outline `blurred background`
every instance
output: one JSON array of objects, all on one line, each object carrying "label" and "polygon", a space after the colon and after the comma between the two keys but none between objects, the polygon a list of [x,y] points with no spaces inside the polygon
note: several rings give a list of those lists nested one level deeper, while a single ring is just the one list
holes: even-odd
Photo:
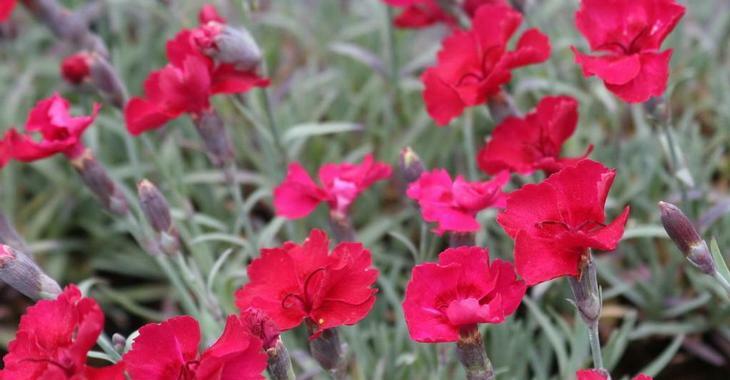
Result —
[{"label": "blurred background", "polygon": [[[145,177],[156,183],[168,198],[188,253],[228,311],[234,314],[233,292],[246,281],[246,264],[262,248],[305,238],[310,228],[327,228],[327,212],[322,206],[309,218],[291,222],[274,216],[271,193],[285,173],[286,162],[298,160],[313,173],[324,162],[358,161],[368,152],[395,166],[401,148],[410,145],[430,168],[442,167],[473,180],[487,178],[476,169],[473,157],[494,125],[485,107],[474,107],[446,128],[437,128],[424,110],[419,75],[433,60],[447,29],[397,30],[390,21],[397,12],[377,0],[211,0],[231,24],[246,26],[260,44],[273,86],[241,96],[218,96],[214,101],[235,141],[239,170],[234,177],[245,193],[245,214],[249,214],[254,234],[234,233],[235,218],[242,216],[221,171],[213,168],[203,153],[190,118],[181,117],[157,131],[133,138],[126,132],[122,112],[106,104],[84,140],[133,198],[136,182]],[[580,155],[588,144],[596,145],[591,157],[619,171],[606,207],[611,220],[628,204],[632,211],[623,240],[616,252],[596,254],[605,305],[600,325],[606,365],[617,379],[642,371],[659,379],[730,379],[730,299],[712,280],[689,266],[661,229],[657,201],[676,202],[698,225],[708,242],[714,237],[720,249],[730,253],[730,2],[723,0],[683,1],[688,12],[663,47],[674,49],[667,98],[671,115],[671,141],[639,106],[629,106],[611,95],[597,78],[584,79],[569,46],[587,47],[572,22],[578,0],[528,0],[523,27],[538,27],[550,37],[554,52],[547,63],[516,70],[507,89],[523,112],[532,109],[543,95],[571,95],[580,101],[580,125],[562,152],[568,156]],[[24,237],[40,265],[61,284],[78,283],[100,302],[107,317],[106,332],[128,335],[146,322],[160,320],[179,313],[167,279],[127,232],[122,223],[101,209],[64,158],[57,157],[30,164],[11,163],[0,172],[0,207]],[[403,184],[396,177],[363,193],[351,211],[359,239],[370,249],[381,272],[378,301],[369,316],[358,325],[340,329],[354,354],[361,379],[459,379],[464,376],[449,345],[421,345],[410,340],[400,305],[412,265],[433,259],[449,243],[424,224],[412,202],[401,195]],[[502,325],[483,326],[487,349],[500,379],[571,379],[576,369],[590,366],[587,332],[569,301],[567,281],[559,280],[531,289],[517,314]],[[195,26],[202,0],[80,0],[61,2],[69,8],[86,10],[132,95],[140,95],[146,74],[165,65],[164,44],[182,28]],[[71,99],[76,113],[88,113],[98,96],[65,84],[59,76],[59,61],[76,51],[54,39],[54,35],[19,5],[10,22],[0,26],[0,130],[22,125],[34,103],[56,91]],[[4,285],[0,290],[0,348],[13,338],[18,320],[30,301]],[[478,243],[489,247],[493,257],[512,259],[512,242],[495,221],[496,211],[481,212]],[[298,329],[283,335],[303,378],[325,378],[307,352],[305,331]],[[678,165],[672,167],[669,155],[670,143],[678,153]],[[532,175],[521,182],[538,182],[541,175]]]}]

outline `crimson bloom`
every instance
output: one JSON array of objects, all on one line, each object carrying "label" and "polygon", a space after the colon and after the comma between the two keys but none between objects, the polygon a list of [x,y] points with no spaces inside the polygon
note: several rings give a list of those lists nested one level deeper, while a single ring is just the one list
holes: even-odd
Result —
[{"label": "crimson bloom", "polygon": [[669,63],[672,53],[671,49],[660,51],[662,42],[674,28],[684,14],[685,8],[673,0],[582,0],[580,9],[576,13],[576,26],[589,42],[591,50],[602,54],[597,56],[585,55],[572,46],[576,61],[582,68],[584,75],[589,76],[596,75],[603,80],[608,89],[623,100],[632,103],[643,102],[654,96],[662,95],[666,87],[669,74]]},{"label": "crimson bloom", "polygon": [[[610,378],[604,371],[596,369],[589,369],[585,370],[580,370],[576,372],[576,380],[610,380]],[[653,378],[647,375],[640,374],[632,378],[632,380],[653,380]]]},{"label": "crimson bloom", "polygon": [[274,203],[276,214],[291,219],[295,219],[304,217],[311,213],[320,202],[326,202],[332,212],[344,215],[360,193],[377,181],[389,178],[392,173],[392,168],[387,164],[375,161],[370,153],[364,157],[362,164],[343,163],[337,164],[331,163],[323,165],[319,170],[318,176],[321,185],[317,185],[302,166],[297,161],[289,164],[286,178],[274,191]]},{"label": "crimson bloom", "polygon": [[210,97],[217,94],[229,94],[245,92],[254,87],[266,87],[270,80],[261,77],[252,69],[241,70],[231,63],[219,62],[206,54],[206,47],[199,44],[201,33],[209,35],[216,32],[210,30],[220,30],[220,23],[211,21],[195,30],[183,30],[167,43],[166,51],[169,62],[165,67],[150,74],[144,84],[144,97],[132,98],[125,107],[125,118],[128,130],[134,135],[138,135],[149,130],[158,128],[185,113],[189,113],[195,119],[211,109]]},{"label": "crimson bloom", "polygon": [[132,348],[124,357],[128,372],[132,380],[161,380],[174,379],[197,380],[255,380],[264,379],[262,373],[267,365],[267,358],[262,349],[261,341],[249,333],[237,316],[229,316],[221,336],[211,347],[199,354],[199,348],[201,337],[198,322],[190,316],[182,316],[169,319],[161,323],[144,325],[139,331],[139,336],[135,338]]},{"label": "crimson bloom", "polygon": [[528,175],[536,170],[542,170],[549,174],[556,172],[564,167],[573,165],[586,156],[592,149],[592,145],[583,156],[575,158],[561,158],[560,154],[563,143],[575,132],[578,119],[578,104],[576,100],[569,96],[544,97],[539,103],[534,111],[527,114],[524,118],[512,117],[507,118],[495,128],[490,139],[477,155],[477,160],[480,167],[485,173],[496,174],[504,170]]},{"label": "crimson bloom", "polygon": [[495,260],[490,264],[488,248],[464,247],[446,249],[439,256],[438,263],[424,263],[413,268],[412,277],[407,286],[403,308],[410,335],[415,341],[428,343],[443,342],[455,342],[459,340],[460,332],[474,327],[480,323],[501,323],[518,308],[526,290],[525,282],[517,280],[512,264],[502,260]]},{"label": "crimson bloom", "polygon": [[311,340],[317,338],[324,330],[343,325],[352,325],[363,319],[374,305],[376,289],[371,287],[376,281],[379,271],[371,266],[371,253],[359,243],[350,242],[338,244],[330,254],[329,249],[329,240],[325,232],[320,230],[312,230],[308,238],[301,245],[289,241],[280,247],[262,250],[261,256],[250,263],[247,269],[250,282],[236,292],[236,304],[241,311],[253,307],[260,309],[270,317],[282,331],[290,330],[305,321],[312,332]]},{"label": "crimson bloom", "polygon": [[477,182],[468,182],[458,175],[453,182],[446,169],[435,169],[429,172],[422,173],[419,179],[410,184],[407,190],[408,197],[417,201],[420,207],[422,216],[425,221],[439,223],[435,231],[439,235],[446,231],[455,232],[476,232],[480,226],[476,218],[477,213],[489,207],[504,207],[506,198],[501,189],[509,180],[510,176],[508,172],[502,172],[489,181]]},{"label": "crimson bloom", "polygon": [[[439,23],[444,23],[452,27],[458,27],[458,20],[451,14],[443,9],[439,4],[437,0],[382,0],[387,4],[399,8],[403,8],[403,11],[395,18],[394,23],[398,28],[421,28],[430,26]],[[461,6],[462,9],[469,18],[473,17],[479,7],[486,4],[492,4],[507,5],[506,0],[465,0]]]},{"label": "crimson bloom", "polygon": [[41,139],[36,141],[31,134],[24,134],[13,128],[7,131],[3,139],[0,143],[0,167],[4,166],[9,160],[16,160],[24,162],[29,162],[44,158],[61,152],[70,159],[74,159],[82,154],[85,148],[80,135],[94,122],[100,106],[94,103],[92,114],[88,116],[71,116],[69,112],[70,105],[68,101],[55,93],[52,97],[39,101],[30,112],[25,125],[25,130],[30,133],[37,132],[41,134]]},{"label": "crimson bloom", "polygon": [[31,306],[21,318],[15,339],[9,343],[8,352],[3,359],[5,368],[0,372],[0,377],[4,380],[45,379],[54,380],[124,380],[124,368],[122,363],[101,368],[94,368],[86,365],[87,354],[96,343],[104,324],[104,316],[96,301],[90,298],[82,297],[78,287],[69,284],[55,300],[42,300]]},{"label": "crimson bloom", "polygon": [[423,96],[428,113],[441,126],[448,124],[451,119],[460,115],[466,107],[483,104],[490,97],[499,93],[500,87],[511,79],[511,70],[520,67],[545,61],[549,58],[551,48],[548,37],[536,29],[530,29],[521,34],[514,51],[507,51],[507,43],[521,23],[522,15],[508,6],[502,5],[483,5],[476,10],[471,29],[465,31],[457,30],[443,41],[441,49],[438,54],[436,65],[429,68],[423,73],[422,80],[425,86]]},{"label": "crimson bloom", "polygon": [[18,0],[0,0],[0,22],[6,21],[10,16],[16,5],[17,1]]},{"label": "crimson bloom", "polygon": [[506,209],[496,218],[504,229],[515,241],[514,249],[516,270],[529,286],[561,276],[579,276],[581,263],[590,248],[608,251],[614,250],[623,234],[625,224],[629,215],[629,207],[625,208],[621,215],[608,225],[605,224],[604,204],[615,176],[615,170],[606,168],[600,163],[586,159],[571,167],[566,168],[552,175],[539,184],[528,184],[508,195]]},{"label": "crimson bloom", "polygon": [[73,84],[79,84],[86,80],[89,77],[91,68],[91,57],[88,53],[82,52],[67,57],[62,61],[60,69],[61,69],[61,74],[64,79]]}]

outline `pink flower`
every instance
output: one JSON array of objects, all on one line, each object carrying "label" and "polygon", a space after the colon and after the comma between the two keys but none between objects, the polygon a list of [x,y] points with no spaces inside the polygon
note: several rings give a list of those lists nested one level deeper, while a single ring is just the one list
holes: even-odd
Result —
[{"label": "pink flower", "polygon": [[442,234],[446,231],[455,232],[476,232],[480,227],[475,215],[480,211],[489,207],[503,207],[505,203],[505,195],[501,189],[509,180],[510,176],[508,172],[502,172],[489,181],[479,182],[467,182],[461,176],[457,176],[453,183],[447,171],[443,169],[435,169],[421,174],[418,180],[410,184],[407,191],[408,197],[417,201],[421,209],[422,216],[425,221],[438,223],[435,233]]},{"label": "pink flower", "polygon": [[9,18],[13,11],[16,5],[17,1],[18,0],[0,0],[0,22],[4,22],[5,21]]},{"label": "pink flower", "polygon": [[[4,137],[0,142],[0,168],[12,159],[24,162],[29,162],[44,158],[58,153],[62,153],[71,159],[78,157],[85,149],[80,135],[94,122],[100,106],[94,103],[92,114],[88,116],[71,116],[69,112],[70,106],[69,102],[55,93],[52,97],[39,101],[30,112],[24,128],[29,134],[22,134],[13,128],[7,131]],[[41,135],[41,140],[35,140],[31,133],[36,132]]]},{"label": "pink flower", "polygon": [[221,16],[215,6],[211,4],[204,4],[201,8],[198,15],[199,24],[203,25],[208,23],[212,21],[220,23],[226,23],[226,19]]},{"label": "pink flower", "polygon": [[589,42],[591,50],[604,54],[597,56],[585,55],[572,46],[576,61],[581,66],[585,76],[596,75],[603,80],[608,89],[623,100],[632,103],[643,102],[652,97],[662,95],[665,90],[669,74],[669,63],[672,53],[671,49],[660,51],[662,42],[674,28],[684,14],[686,8],[672,0],[582,0],[580,9],[576,13],[576,26]]},{"label": "pink flower", "polygon": [[3,359],[5,368],[0,372],[0,379],[7,380],[45,379],[92,380],[124,380],[124,368],[122,363],[101,368],[90,367],[86,364],[88,352],[94,347],[104,325],[104,315],[95,300],[81,296],[79,289],[75,285],[70,285],[54,300],[41,300],[27,310],[22,317],[14,340],[9,343],[8,352]]},{"label": "pink flower", "polygon": [[[589,369],[585,370],[580,370],[576,372],[576,380],[610,380],[610,376],[603,370],[597,369]],[[653,378],[644,374],[640,374],[632,378],[632,380],[653,380]]]},{"label": "pink flower", "polygon": [[289,164],[287,175],[283,182],[274,189],[274,203],[276,210],[276,214],[292,219],[302,218],[309,214],[322,202],[327,202],[331,211],[344,215],[360,193],[377,181],[389,178],[392,172],[391,167],[384,163],[375,161],[369,153],[364,158],[361,164],[342,163],[338,164],[325,164],[319,170],[320,185],[316,184],[302,166],[296,162]]},{"label": "pink flower", "polygon": [[592,150],[592,145],[583,156],[574,158],[561,158],[560,154],[563,143],[575,132],[578,120],[578,104],[573,98],[564,96],[542,98],[535,110],[529,113],[523,118],[509,117],[497,126],[493,132],[490,139],[477,155],[477,160],[480,167],[486,174],[496,174],[503,170],[525,174],[529,174],[537,170],[542,170],[549,174],[556,172],[564,167],[573,165],[583,158]]},{"label": "pink flower", "polygon": [[488,249],[477,247],[460,247],[447,249],[439,255],[439,263],[424,263],[413,268],[412,277],[407,286],[403,308],[410,335],[415,341],[431,343],[440,342],[455,342],[459,340],[460,332],[481,323],[501,323],[518,308],[526,290],[524,282],[517,280],[512,264],[501,260],[494,260],[490,265]]},{"label": "pink flower", "polygon": [[579,276],[582,259],[590,248],[608,251],[615,250],[624,232],[624,227],[629,215],[628,206],[613,222],[606,224],[604,206],[615,175],[615,170],[607,168],[597,162],[586,159],[571,167],[566,168],[552,175],[539,184],[528,184],[508,195],[506,208],[497,218],[498,222],[515,241],[514,249],[516,270],[529,286],[561,276]]},{"label": "pink flower", "polygon": [[508,6],[485,5],[478,8],[470,30],[456,30],[442,42],[442,48],[438,53],[436,65],[427,69],[421,77],[425,87],[423,96],[429,115],[441,126],[448,124],[452,119],[462,114],[465,108],[482,104],[490,97],[499,93],[501,86],[511,80],[511,70],[528,65],[543,62],[549,58],[551,48],[548,37],[536,29],[528,29],[521,36],[517,42],[515,50],[507,51],[507,44],[522,22],[522,15]]},{"label": "pink flower", "polygon": [[202,380],[255,380],[264,379],[262,373],[267,365],[267,357],[262,350],[261,341],[248,332],[237,316],[228,316],[225,328],[220,337],[212,346],[200,353],[199,348],[201,338],[198,322],[193,318],[186,315],[169,319],[161,323],[144,325],[139,331],[139,336],[135,339],[131,350],[125,354],[124,358],[131,380],[171,379]]},{"label": "pink flower", "polygon": [[[437,0],[382,0],[387,4],[399,8],[403,8],[403,11],[395,18],[394,23],[398,28],[421,28],[430,26],[439,23],[444,23],[454,28],[458,27],[458,21],[454,16],[443,9]],[[505,0],[465,0],[461,6],[462,9],[469,18],[473,17],[479,7],[486,4],[497,5],[509,5]]]}]

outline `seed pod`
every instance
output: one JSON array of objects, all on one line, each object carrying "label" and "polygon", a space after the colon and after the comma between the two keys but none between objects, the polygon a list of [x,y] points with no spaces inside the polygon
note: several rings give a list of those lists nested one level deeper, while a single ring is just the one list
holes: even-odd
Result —
[{"label": "seed pod", "polygon": [[659,202],[658,205],[661,211],[661,218],[664,228],[671,239],[683,254],[689,261],[703,272],[710,275],[714,274],[716,269],[714,261],[707,244],[701,237],[694,225],[684,213],[675,205],[665,202]]},{"label": "seed pod", "polygon": [[96,196],[107,210],[119,216],[125,216],[128,212],[128,204],[126,198],[119,187],[109,176],[106,170],[103,166],[95,157],[90,149],[86,149],[83,153],[71,160],[72,165],[80,175],[83,181],[86,185]]},{"label": "seed pod", "polygon": [[61,289],[57,282],[44,273],[33,260],[30,259],[27,255],[4,244],[0,244],[0,279],[23,294],[35,300],[42,298],[53,298],[61,293]]}]

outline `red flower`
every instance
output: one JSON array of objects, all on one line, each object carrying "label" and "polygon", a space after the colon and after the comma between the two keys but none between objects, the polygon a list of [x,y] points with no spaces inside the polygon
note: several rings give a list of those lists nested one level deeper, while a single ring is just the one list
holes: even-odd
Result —
[{"label": "red flower", "polygon": [[529,174],[537,170],[542,170],[549,174],[556,172],[566,166],[573,165],[586,156],[592,149],[592,145],[582,157],[572,158],[560,158],[560,152],[563,144],[575,131],[578,119],[578,104],[573,98],[565,96],[543,98],[534,110],[523,118],[509,117],[496,127],[492,134],[491,138],[478,154],[477,160],[481,169],[487,174],[496,174],[503,170],[525,174]]},{"label": "red flower", "polygon": [[466,107],[482,104],[490,97],[498,93],[501,86],[511,79],[511,70],[526,65],[542,62],[548,59],[550,54],[550,44],[548,38],[537,29],[529,29],[522,34],[514,51],[507,51],[507,43],[521,23],[522,15],[508,6],[484,5],[477,10],[470,31],[457,30],[443,41],[442,48],[438,54],[437,65],[426,70],[422,77],[425,87],[423,96],[428,112],[438,125],[447,125],[451,119],[460,115]]},{"label": "red flower", "polygon": [[[590,369],[586,370],[580,370],[576,372],[576,380],[610,380],[610,378],[604,371],[596,369]],[[653,380],[653,378],[644,374],[640,374],[632,378],[632,380]]]},{"label": "red flower", "polygon": [[94,122],[100,106],[94,103],[92,114],[88,116],[71,116],[69,112],[70,105],[68,101],[55,93],[52,97],[39,101],[30,112],[25,127],[26,132],[39,132],[42,137],[40,141],[35,141],[30,134],[22,134],[13,128],[7,131],[0,145],[0,168],[12,159],[24,162],[28,162],[40,159],[59,153],[63,153],[71,159],[78,157],[83,152],[84,146],[80,135]]},{"label": "red flower", "polygon": [[221,16],[214,5],[210,4],[204,4],[199,12],[198,17],[199,23],[202,25],[206,24],[212,21],[222,23],[226,23],[226,19]]},{"label": "red flower", "polygon": [[73,84],[80,84],[88,78],[90,74],[91,58],[88,53],[81,52],[67,57],[61,62],[61,74],[64,79]]},{"label": "red flower", "polygon": [[319,170],[319,178],[321,186],[316,185],[304,168],[297,161],[289,164],[286,178],[274,191],[274,203],[276,210],[276,214],[292,219],[305,217],[313,211],[320,202],[327,202],[331,210],[344,215],[360,193],[377,181],[389,178],[392,172],[391,167],[384,163],[375,161],[369,153],[364,158],[361,164],[342,163],[338,164],[325,164]]},{"label": "red flower", "polygon": [[4,358],[4,368],[0,373],[0,378],[5,380],[46,379],[93,380],[124,380],[124,368],[122,363],[102,368],[94,368],[86,365],[87,354],[96,343],[104,324],[104,314],[93,299],[83,297],[76,286],[70,285],[54,300],[42,300],[31,306],[21,318],[15,339],[9,343],[8,352]]},{"label": "red flower", "polygon": [[626,207],[621,215],[608,225],[605,224],[604,204],[615,176],[615,170],[607,168],[597,162],[586,159],[551,176],[539,184],[529,184],[508,195],[506,208],[496,219],[515,241],[515,263],[517,272],[523,277],[529,286],[561,276],[579,276],[581,261],[589,248],[610,251],[616,248],[621,237],[629,214],[629,207]]},{"label": "red flower", "polygon": [[261,341],[248,333],[237,316],[229,316],[224,330],[219,339],[200,355],[199,348],[201,338],[198,322],[193,318],[186,315],[169,319],[161,323],[144,325],[139,331],[139,336],[135,339],[131,350],[125,354],[124,361],[132,380],[173,379],[200,380],[254,380],[265,379],[261,374],[267,365],[267,357],[262,350]]},{"label": "red flower", "polygon": [[495,260],[490,266],[488,249],[476,247],[449,248],[440,254],[438,263],[426,263],[418,265],[413,269],[412,277],[407,287],[403,307],[406,321],[411,337],[418,342],[456,342],[459,338],[460,330],[482,323],[501,323],[518,308],[527,289],[523,281],[517,280],[512,264],[501,260]]},{"label": "red flower", "polygon": [[144,97],[133,97],[125,107],[125,117],[128,130],[134,135],[138,135],[146,131],[160,127],[184,113],[190,113],[194,118],[210,108],[210,97],[217,94],[228,94],[245,92],[254,87],[268,87],[269,80],[258,76],[254,71],[237,69],[233,64],[218,62],[206,55],[195,36],[204,33],[202,30],[216,27],[210,23],[200,27],[200,30],[182,30],[174,39],[167,42],[167,57],[170,63],[160,70],[151,73],[146,80],[144,86]]},{"label": "red flower", "polygon": [[589,76],[596,75],[603,80],[608,89],[626,102],[643,102],[654,96],[660,96],[665,91],[669,73],[669,63],[672,53],[671,49],[660,52],[662,42],[674,28],[684,14],[686,8],[672,0],[582,0],[581,6],[576,15],[576,26],[589,42],[591,50],[604,53],[598,56],[591,56],[580,53],[576,48],[572,47],[576,61],[582,68],[584,75]]},{"label": "red flower", "polygon": [[410,184],[407,191],[407,195],[414,200],[418,201],[423,219],[429,222],[435,222],[439,224],[435,231],[439,235],[445,231],[458,232],[473,232],[478,230],[480,226],[476,218],[478,212],[489,207],[504,207],[505,195],[500,189],[509,181],[510,176],[508,172],[502,172],[489,181],[479,182],[467,182],[461,176],[457,176],[453,183],[447,171],[443,169],[435,169],[429,172],[422,173],[418,180]]},{"label": "red flower", "polygon": [[301,245],[288,241],[281,247],[262,250],[262,255],[250,263],[247,269],[250,282],[236,292],[236,304],[241,311],[253,306],[265,312],[284,331],[292,329],[305,321],[312,330],[312,339],[318,337],[324,330],[338,326],[355,324],[366,316],[374,304],[376,290],[371,287],[376,280],[379,272],[371,266],[371,253],[359,243],[339,243],[330,254],[328,237],[322,230],[312,230],[309,237]]},{"label": "red flower", "polygon": [[7,20],[10,16],[16,5],[17,0],[0,0],[0,22],[3,22]]},{"label": "red flower", "polygon": [[[452,27],[458,27],[458,20],[451,14],[443,10],[437,0],[383,0],[385,3],[394,7],[404,8],[402,12],[395,18],[394,23],[398,28],[421,28],[430,26],[439,23],[444,23]],[[479,7],[486,4],[497,5],[507,5],[506,0],[466,0],[461,7],[467,16],[473,17]]]}]

